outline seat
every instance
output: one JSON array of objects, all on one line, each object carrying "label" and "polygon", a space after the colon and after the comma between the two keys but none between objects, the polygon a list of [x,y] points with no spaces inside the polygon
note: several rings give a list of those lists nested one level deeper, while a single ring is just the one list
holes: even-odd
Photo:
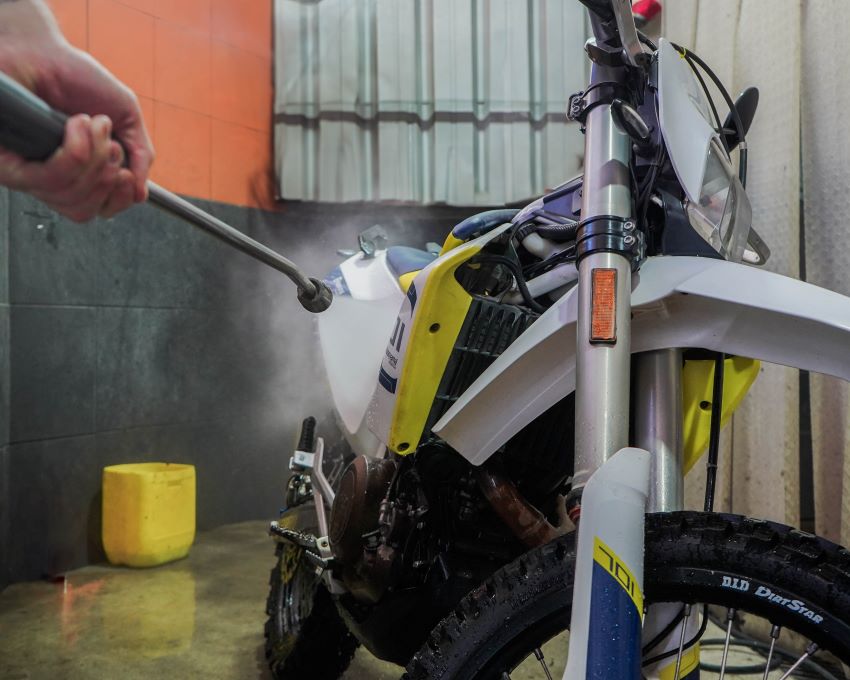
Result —
[{"label": "seat", "polygon": [[393,246],[387,249],[386,260],[388,266],[397,278],[402,289],[406,292],[415,275],[422,269],[436,259],[437,255],[430,252],[407,246]]}]

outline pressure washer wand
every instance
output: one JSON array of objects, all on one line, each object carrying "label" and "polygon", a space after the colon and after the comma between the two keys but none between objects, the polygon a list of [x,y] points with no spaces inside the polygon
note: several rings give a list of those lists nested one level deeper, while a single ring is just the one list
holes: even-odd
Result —
[{"label": "pressure washer wand", "polygon": [[[203,230],[217,239],[286,275],[296,284],[299,303],[308,311],[316,313],[326,310],[332,302],[332,293],[324,281],[308,276],[290,260],[180,197],[153,182],[148,181],[149,203]],[[55,110],[31,92],[0,71],[0,145],[17,153],[29,160],[40,161],[48,158],[62,145],[67,116]]]}]

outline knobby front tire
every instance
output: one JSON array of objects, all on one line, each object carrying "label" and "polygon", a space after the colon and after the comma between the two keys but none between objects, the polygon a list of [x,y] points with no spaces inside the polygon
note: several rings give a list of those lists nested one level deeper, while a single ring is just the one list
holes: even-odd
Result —
[{"label": "knobby front tire", "polygon": [[[731,515],[713,513],[681,512],[646,516],[645,602],[679,602],[718,605],[762,618],[804,636],[846,664],[850,664],[850,552],[821,538],[782,525]],[[501,678],[546,641],[569,628],[575,556],[574,536],[570,534],[526,553],[475,589],[432,632],[427,642],[410,661],[405,677],[409,680],[485,680]]]}]

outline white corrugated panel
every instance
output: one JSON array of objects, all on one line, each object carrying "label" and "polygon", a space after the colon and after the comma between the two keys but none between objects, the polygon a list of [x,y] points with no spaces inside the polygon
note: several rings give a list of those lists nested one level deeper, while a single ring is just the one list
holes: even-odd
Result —
[{"label": "white corrugated panel", "polygon": [[465,205],[496,205],[537,195],[580,171],[584,137],[565,117],[568,96],[584,87],[586,70],[584,9],[579,3],[560,0],[324,0],[276,0],[276,164],[281,198],[326,201],[395,201]]}]

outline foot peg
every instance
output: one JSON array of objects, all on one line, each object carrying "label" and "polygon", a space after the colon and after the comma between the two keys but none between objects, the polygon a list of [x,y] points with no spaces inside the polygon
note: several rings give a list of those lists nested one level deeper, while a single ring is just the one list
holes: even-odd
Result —
[{"label": "foot peg", "polygon": [[277,540],[286,541],[304,549],[304,555],[311,564],[323,570],[331,568],[333,561],[333,557],[327,537],[318,538],[311,534],[281,527],[277,521],[271,521],[268,533]]}]

